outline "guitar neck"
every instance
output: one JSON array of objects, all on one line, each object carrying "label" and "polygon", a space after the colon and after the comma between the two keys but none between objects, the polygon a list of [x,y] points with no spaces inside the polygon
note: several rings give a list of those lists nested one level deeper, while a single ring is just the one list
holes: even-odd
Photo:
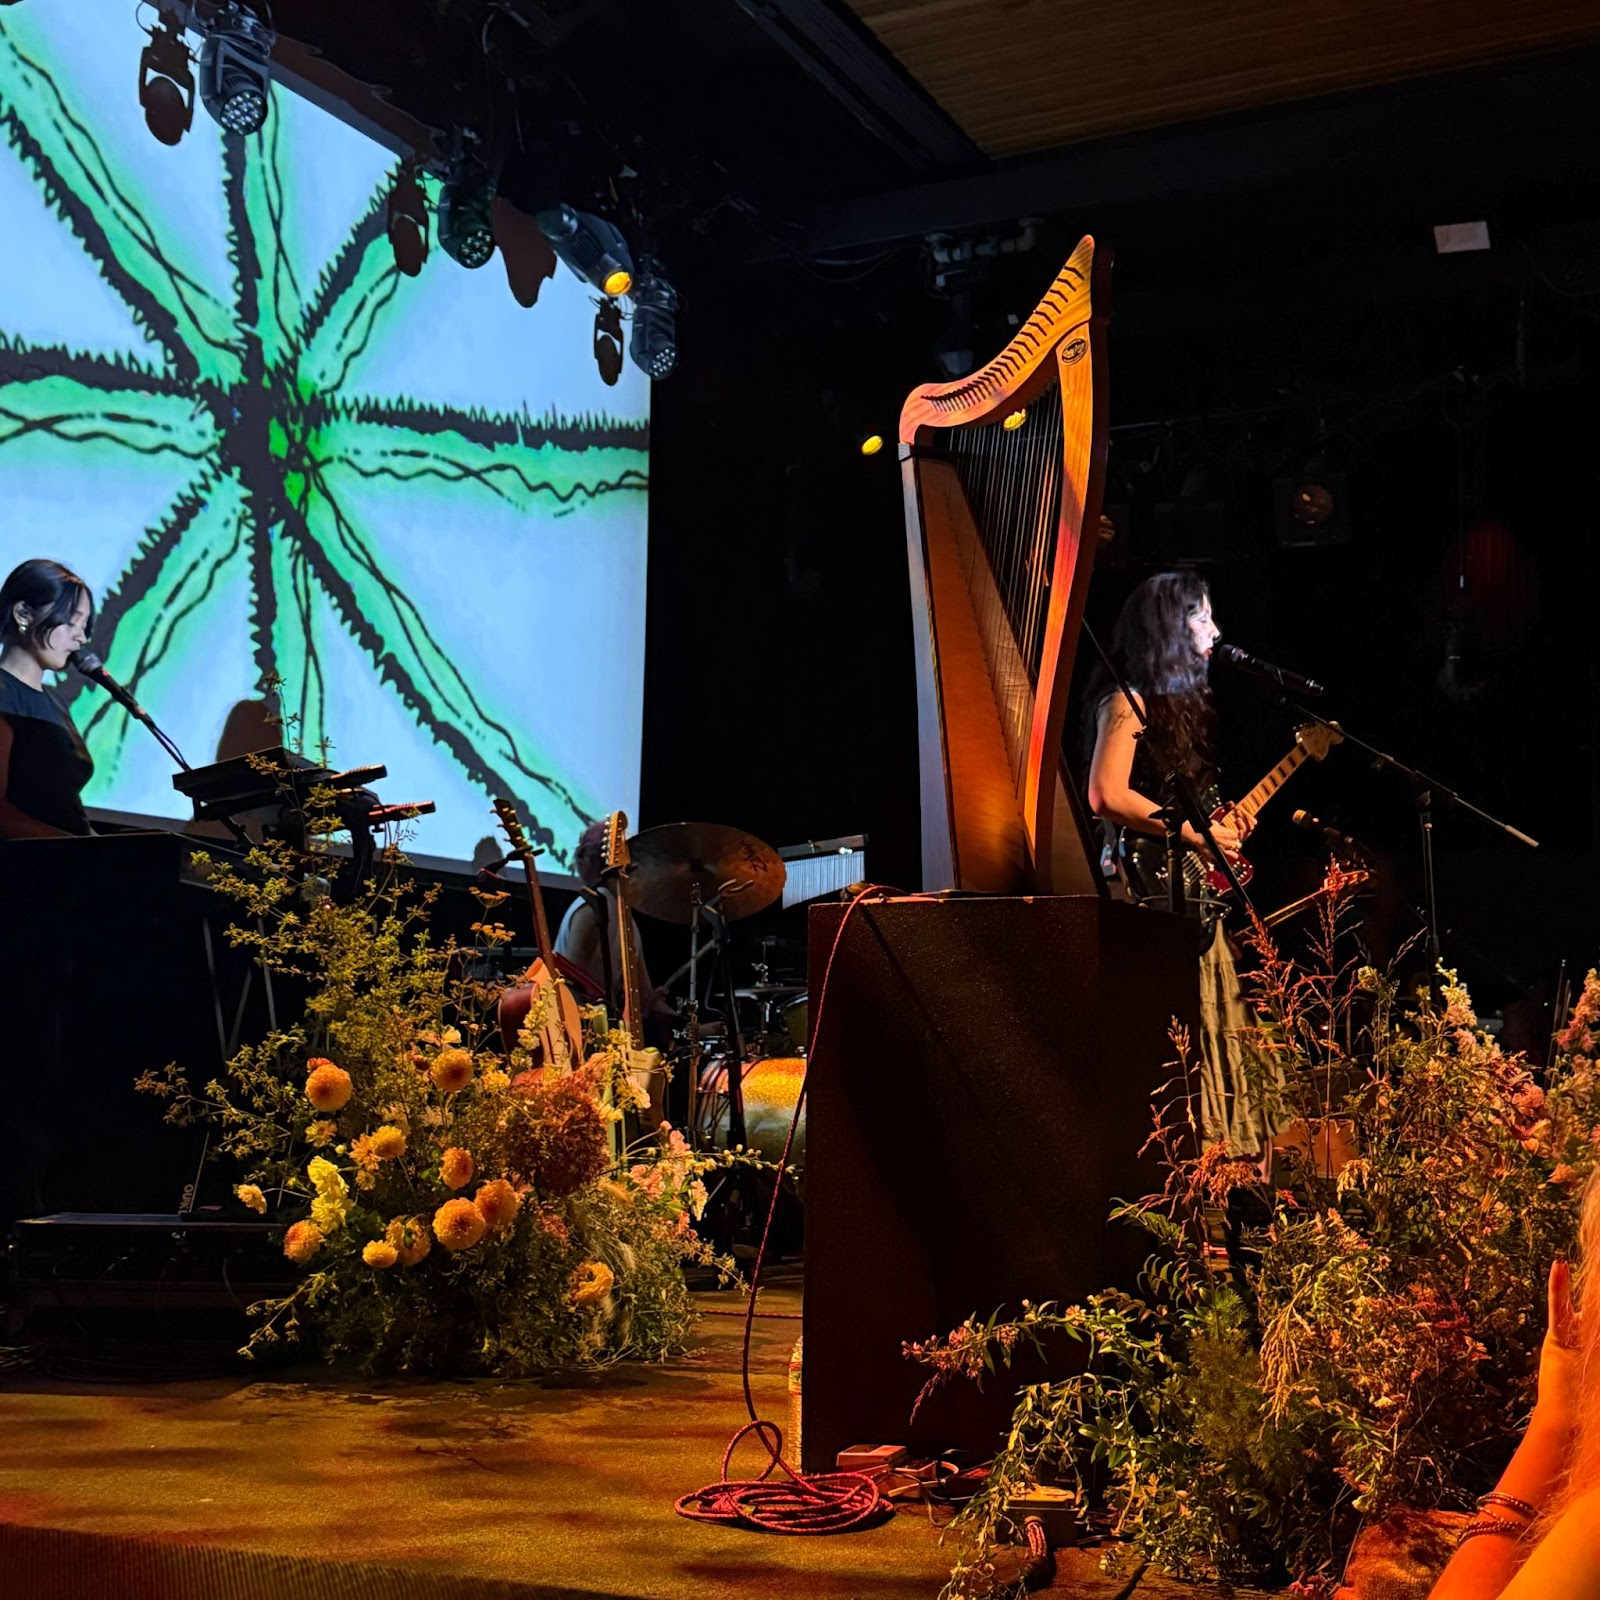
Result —
[{"label": "guitar neck", "polygon": [[615,903],[616,907],[618,956],[622,986],[623,1014],[623,1027],[634,1049],[642,1049],[644,1043],[639,1008],[638,978],[630,922],[631,916],[625,894],[626,878],[620,874],[616,881]]},{"label": "guitar neck", "polygon": [[1288,755],[1275,765],[1261,781],[1229,809],[1234,813],[1253,817],[1305,760],[1308,753],[1298,744]]}]

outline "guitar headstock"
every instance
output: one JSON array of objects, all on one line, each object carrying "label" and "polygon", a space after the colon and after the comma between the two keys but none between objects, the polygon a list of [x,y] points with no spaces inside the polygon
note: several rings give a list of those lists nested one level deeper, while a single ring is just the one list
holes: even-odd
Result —
[{"label": "guitar headstock", "polygon": [[631,867],[631,857],[627,837],[628,819],[625,813],[619,810],[608,815],[605,827],[605,870],[607,874],[624,873]]},{"label": "guitar headstock", "polygon": [[525,862],[530,858],[533,852],[522,822],[513,802],[505,797],[497,797],[493,802],[493,808],[513,855],[520,857]]},{"label": "guitar headstock", "polygon": [[1344,735],[1337,723],[1322,724],[1306,724],[1296,729],[1295,737],[1298,744],[1311,759],[1321,762],[1333,747],[1343,741]]}]

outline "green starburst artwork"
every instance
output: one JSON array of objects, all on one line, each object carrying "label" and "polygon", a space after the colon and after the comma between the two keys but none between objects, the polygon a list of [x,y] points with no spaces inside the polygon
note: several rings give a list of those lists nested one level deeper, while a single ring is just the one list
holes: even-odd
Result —
[{"label": "green starburst artwork", "polygon": [[[649,386],[631,367],[608,389],[592,358],[593,305],[584,286],[562,270],[527,311],[513,301],[497,264],[469,273],[435,250],[415,280],[397,271],[385,227],[396,158],[350,127],[278,86],[264,131],[245,139],[225,134],[201,112],[178,148],[159,146],[144,128],[135,90],[142,35],[128,0],[34,0],[0,14],[0,199],[9,226],[0,254],[0,491],[7,562],[50,554],[82,573],[97,591],[96,649],[199,765],[214,756],[230,711],[275,683],[307,749],[328,741],[339,764],[386,763],[386,798],[436,800],[414,843],[422,856],[465,860],[489,829],[488,796],[513,794],[563,865],[586,819],[619,806],[636,812],[643,668]],[[181,816],[163,753],[112,704],[82,682],[62,684],[97,765],[89,802],[136,816]]]}]

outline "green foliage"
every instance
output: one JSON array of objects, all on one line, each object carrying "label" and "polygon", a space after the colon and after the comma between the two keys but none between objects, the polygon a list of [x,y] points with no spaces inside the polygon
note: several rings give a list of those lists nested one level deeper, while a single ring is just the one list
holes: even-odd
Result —
[{"label": "green foliage", "polygon": [[195,1092],[176,1065],[139,1085],[167,1099],[170,1121],[215,1120],[222,1148],[247,1177],[236,1191],[249,1206],[288,1223],[284,1250],[307,1274],[287,1295],[250,1308],[258,1320],[246,1353],[284,1339],[313,1338],[327,1357],[351,1356],[375,1371],[521,1374],[564,1365],[661,1358],[684,1349],[694,1320],[683,1263],[714,1260],[691,1228],[706,1199],[704,1176],[710,1165],[667,1128],[617,1156],[612,1136],[626,1108],[645,1107],[630,1075],[626,1040],[587,1015],[585,1060],[545,1062],[535,1056],[545,1008],[537,1004],[511,1057],[500,1054],[493,1010],[502,988],[483,960],[510,937],[491,917],[503,894],[484,894],[473,948],[433,943],[426,930],[429,896],[415,892],[393,856],[350,904],[329,893],[340,863],[269,842],[238,867],[197,857],[215,887],[240,907],[230,937],[273,973],[296,976],[308,986],[304,1020],[240,1049],[222,1078]]},{"label": "green foliage", "polygon": [[[1137,1295],[1109,1289],[1072,1308],[1024,1305],[1017,1317],[972,1318],[946,1337],[906,1347],[932,1370],[929,1387],[957,1376],[980,1379],[1062,1332],[1083,1347],[1083,1370],[1024,1390],[986,1488],[951,1525],[961,1549],[946,1595],[983,1595],[998,1585],[997,1547],[1011,1538],[1007,1502],[1040,1482],[1069,1485],[1141,1554],[1172,1574],[1205,1580],[1296,1579],[1312,1588],[1336,1572],[1362,1519],[1398,1506],[1462,1506],[1491,1485],[1532,1409],[1549,1265],[1574,1242],[1574,1193],[1594,1163],[1598,1131],[1591,1030],[1570,1028],[1544,1085],[1478,1029],[1465,991],[1445,972],[1440,995],[1403,1007],[1392,986],[1369,969],[1338,961],[1337,911],[1329,910],[1310,966],[1287,961],[1257,928],[1253,1052],[1284,1075],[1283,1108],[1305,1125],[1304,1156],[1336,1128],[1355,1152],[1334,1177],[1307,1158],[1274,1190],[1227,1148],[1196,1149],[1188,1039],[1175,1034],[1183,1067],[1155,1116],[1167,1177],[1163,1191],[1114,1212],[1153,1238]],[[1217,1242],[1220,1213],[1230,1200],[1253,1206],[1258,1220],[1224,1250]],[[1600,1017],[1600,981],[1591,973],[1577,1017]]]}]

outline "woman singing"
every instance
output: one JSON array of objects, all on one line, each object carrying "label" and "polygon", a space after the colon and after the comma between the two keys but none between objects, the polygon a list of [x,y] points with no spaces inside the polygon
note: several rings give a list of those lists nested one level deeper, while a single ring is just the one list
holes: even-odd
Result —
[{"label": "woman singing", "polygon": [[64,566],[44,558],[18,565],[0,588],[0,839],[16,840],[90,834],[91,830],[80,796],[93,772],[93,761],[62,703],[45,684],[45,673],[65,671],[70,655],[86,642],[92,625],[93,601],[87,585]]},{"label": "woman singing", "polygon": [[[1137,840],[1148,841],[1137,853],[1159,862],[1164,825],[1155,816],[1166,800],[1167,774],[1176,768],[1202,797],[1215,787],[1217,774],[1212,752],[1214,710],[1208,684],[1208,660],[1219,635],[1207,586],[1190,570],[1156,574],[1139,585],[1124,604],[1113,633],[1112,655],[1149,722],[1145,734],[1126,696],[1103,671],[1099,689],[1089,696],[1094,741],[1087,788],[1090,807],[1108,828],[1108,852],[1125,860]],[[1201,958],[1201,1121],[1207,1141],[1228,1140],[1242,1155],[1264,1155],[1275,1120],[1252,1073],[1240,1031],[1249,1026],[1226,938],[1218,919]],[[1229,826],[1212,825],[1215,846],[1233,856],[1245,836]],[[1206,853],[1204,837],[1186,820],[1181,835],[1190,852]],[[1146,890],[1156,903],[1166,903],[1152,884]]]}]

